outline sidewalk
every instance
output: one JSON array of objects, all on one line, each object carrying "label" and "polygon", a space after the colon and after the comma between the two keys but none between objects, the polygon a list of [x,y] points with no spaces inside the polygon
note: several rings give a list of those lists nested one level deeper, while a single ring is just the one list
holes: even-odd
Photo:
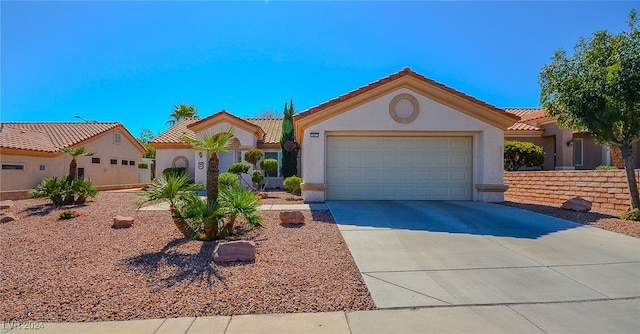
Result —
[{"label": "sidewalk", "polygon": [[209,333],[231,334],[248,333],[329,333],[333,334],[408,333],[554,333],[562,332],[583,333],[607,333],[614,332],[637,333],[640,329],[639,313],[640,305],[640,298],[622,300],[612,300],[579,302],[480,306],[461,306],[395,309],[367,311],[314,313],[252,315],[199,317],[86,323],[34,323],[24,324],[27,328],[19,328],[9,329],[10,323],[3,323],[2,333],[22,333],[55,334],[92,333],[96,334],[111,333],[147,334],[184,333],[190,334]]},{"label": "sidewalk", "polygon": [[[327,206],[323,203],[313,203],[309,204],[277,204],[261,205],[259,210],[268,211],[276,211],[299,210],[303,211],[308,210],[315,211],[324,210],[328,210]],[[138,210],[144,211],[169,210],[169,204],[165,202],[161,202],[163,203],[154,204],[142,207]]]}]

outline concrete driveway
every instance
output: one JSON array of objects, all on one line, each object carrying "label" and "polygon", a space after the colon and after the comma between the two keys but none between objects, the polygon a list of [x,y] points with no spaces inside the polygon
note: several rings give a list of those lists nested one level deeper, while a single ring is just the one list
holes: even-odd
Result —
[{"label": "concrete driveway", "polygon": [[[432,307],[494,305],[508,305],[519,314],[529,318],[575,316],[589,302],[604,301],[591,312],[601,317],[609,314],[621,324],[623,331],[631,329],[640,331],[640,287],[640,239],[635,238],[527,211],[495,204],[476,202],[442,201],[332,201],[327,203],[378,308]],[[550,306],[541,310],[541,306]]]}]

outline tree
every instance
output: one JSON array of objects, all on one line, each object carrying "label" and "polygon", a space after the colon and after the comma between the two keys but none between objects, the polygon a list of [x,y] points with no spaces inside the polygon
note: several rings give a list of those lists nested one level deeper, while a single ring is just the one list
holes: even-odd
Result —
[{"label": "tree", "polygon": [[542,68],[538,81],[541,87],[540,101],[550,116],[557,116],[559,125],[563,127],[590,132],[599,144],[619,147],[622,153],[630,194],[631,209],[640,208],[640,201],[634,169],[632,144],[640,139],[640,26],[636,11],[632,9],[628,24],[629,30],[613,35],[607,31],[598,31],[589,38],[580,38],[574,47],[574,54],[569,57],[564,50],[560,49],[554,52],[550,63]]},{"label": "tree", "polygon": [[202,151],[206,151],[209,155],[206,177],[206,186],[207,198],[209,202],[213,201],[217,201],[219,189],[218,183],[219,171],[219,161],[218,152],[226,152],[230,143],[229,141],[233,135],[234,130],[232,126],[228,131],[213,135],[206,133],[202,136],[202,140],[193,139],[184,136],[181,141],[192,145],[195,150]]},{"label": "tree", "polygon": [[174,106],[173,112],[169,115],[171,119],[165,123],[172,126],[187,118],[198,118],[197,113],[198,111],[196,107],[192,105],[188,105],[184,102]]},{"label": "tree", "polygon": [[142,128],[140,133],[137,139],[145,148],[148,151],[142,155],[145,158],[150,158],[155,159],[156,155],[156,149],[152,146],[150,145],[150,141],[155,137],[153,134],[152,130],[146,128]]},{"label": "tree", "polygon": [[522,141],[516,141],[504,140],[504,169],[508,171],[516,171],[523,167],[541,167],[544,163],[545,154],[543,148],[530,142]]},{"label": "tree", "polygon": [[258,113],[257,118],[275,119],[276,118],[278,113],[276,110],[270,109],[264,109]]},{"label": "tree", "polygon": [[295,138],[293,116],[295,112],[293,100],[291,99],[289,104],[285,103],[284,110],[284,116],[282,128],[282,136],[280,142],[282,150],[282,176],[286,178],[297,174],[297,167],[298,145]]},{"label": "tree", "polygon": [[66,154],[70,155],[72,158],[69,169],[68,179],[71,181],[77,179],[77,157],[82,156],[91,156],[95,153],[85,151],[85,147],[80,147],[76,148],[61,148],[60,150]]}]

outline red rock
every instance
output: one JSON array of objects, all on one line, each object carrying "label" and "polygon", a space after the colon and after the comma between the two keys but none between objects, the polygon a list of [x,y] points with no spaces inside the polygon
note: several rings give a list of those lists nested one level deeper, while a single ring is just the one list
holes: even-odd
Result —
[{"label": "red rock", "polygon": [[112,228],[128,228],[132,226],[134,222],[134,218],[133,217],[129,217],[117,215],[113,219],[113,223]]},{"label": "red rock", "polygon": [[269,197],[269,196],[267,192],[262,192],[257,194],[261,199],[265,199]]},{"label": "red rock", "polygon": [[14,204],[12,200],[2,200],[4,201],[0,201],[0,209],[8,209],[14,206],[12,205]]},{"label": "red rock", "polygon": [[14,214],[10,213],[3,213],[1,214],[0,215],[0,223],[4,223],[13,221],[17,220],[17,218]]},{"label": "red rock", "polygon": [[564,209],[582,212],[588,212],[590,211],[592,207],[592,203],[579,197],[575,197],[566,201],[562,204],[561,208]]},{"label": "red rock", "polygon": [[214,250],[213,262],[247,261],[255,260],[255,243],[251,241],[233,241],[229,242],[218,243]]},{"label": "red rock", "polygon": [[299,211],[283,211],[282,213],[281,211],[279,216],[282,224],[302,224],[305,222],[305,218],[303,214]]}]

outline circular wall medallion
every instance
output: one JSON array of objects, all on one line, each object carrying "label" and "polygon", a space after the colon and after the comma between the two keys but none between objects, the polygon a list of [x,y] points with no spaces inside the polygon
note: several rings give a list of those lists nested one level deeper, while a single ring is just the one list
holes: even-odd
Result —
[{"label": "circular wall medallion", "polygon": [[417,117],[419,113],[419,104],[416,98],[409,94],[403,93],[394,97],[391,101],[389,105],[389,112],[392,118],[397,122],[403,124],[407,124],[413,122]]}]

